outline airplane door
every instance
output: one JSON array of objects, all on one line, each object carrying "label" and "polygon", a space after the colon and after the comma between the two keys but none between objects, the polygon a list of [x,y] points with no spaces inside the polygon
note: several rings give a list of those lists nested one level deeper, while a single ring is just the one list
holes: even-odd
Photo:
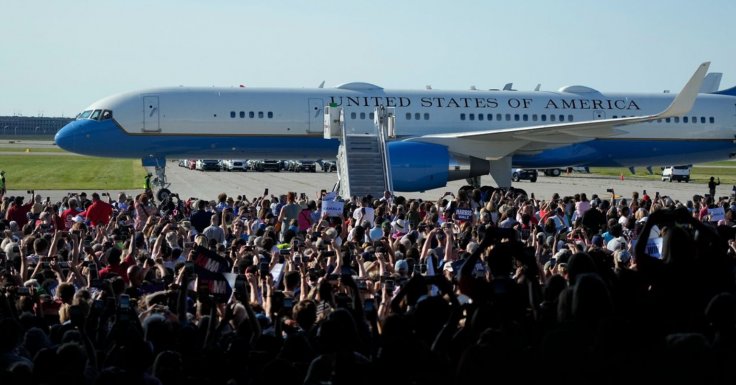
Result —
[{"label": "airplane door", "polygon": [[309,98],[309,122],[307,132],[312,133],[318,133],[323,131],[324,124],[323,111],[325,105],[323,99],[319,98]]},{"label": "airplane door", "polygon": [[143,111],[144,115],[143,126],[143,132],[158,132],[162,129],[160,129],[159,96],[143,96]]},{"label": "airplane door", "polygon": [[594,120],[599,120],[606,119],[605,111],[597,110],[595,111],[594,112]]}]

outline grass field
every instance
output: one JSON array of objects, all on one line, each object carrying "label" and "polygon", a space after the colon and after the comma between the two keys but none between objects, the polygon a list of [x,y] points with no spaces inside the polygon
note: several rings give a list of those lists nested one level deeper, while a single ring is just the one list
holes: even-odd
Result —
[{"label": "grass field", "polygon": [[18,155],[0,155],[0,168],[6,172],[7,190],[49,189],[54,190],[82,189],[111,190],[132,189],[142,187],[146,172],[138,159],[116,159],[75,156],[65,156],[43,155],[36,156]]}]

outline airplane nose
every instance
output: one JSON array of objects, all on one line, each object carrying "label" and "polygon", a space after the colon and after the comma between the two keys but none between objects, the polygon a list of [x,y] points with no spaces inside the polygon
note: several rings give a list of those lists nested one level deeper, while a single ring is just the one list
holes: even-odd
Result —
[{"label": "airplane nose", "polygon": [[67,151],[74,152],[74,136],[72,132],[73,128],[71,126],[74,122],[68,124],[56,133],[54,140],[57,146]]}]

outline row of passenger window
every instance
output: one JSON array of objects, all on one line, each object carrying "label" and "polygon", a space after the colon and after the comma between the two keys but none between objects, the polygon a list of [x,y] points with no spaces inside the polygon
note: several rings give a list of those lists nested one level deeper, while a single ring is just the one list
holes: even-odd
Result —
[{"label": "row of passenger window", "polygon": [[[692,116],[694,117],[683,116],[685,117],[676,117],[661,119],[656,120],[657,123],[673,123],[671,122],[678,123],[699,123],[703,124],[707,123],[714,124],[715,122],[715,118],[711,116],[712,117],[698,117]],[[636,116],[620,116],[620,118],[634,117]],[[613,114],[612,118],[616,119],[618,116]],[[648,123],[654,123],[653,122]]]},{"label": "row of passenger window", "polygon": [[553,122],[557,121],[562,122],[568,121],[570,122],[574,120],[573,115],[565,115],[561,114],[557,115],[551,114],[552,115],[540,114],[542,115],[534,114],[512,114],[508,113],[504,114],[499,113],[497,114],[479,114],[469,113],[471,114],[460,113],[460,120],[468,120],[472,121],[476,120],[481,121],[487,120],[488,121],[530,121],[540,121],[544,122],[548,121]]},{"label": "row of passenger window", "polygon": [[367,114],[364,112],[357,113],[355,112],[351,112],[350,118],[354,120],[359,118],[360,119],[366,119],[366,117],[371,120],[375,119],[374,118],[374,113],[371,113],[373,112]]},{"label": "row of passenger window", "polygon": [[[265,113],[262,111],[255,112],[253,111],[249,111],[248,114],[248,118],[252,119],[258,117],[256,118],[262,119],[265,117],[269,118],[267,119],[272,119],[274,115],[273,112],[269,111]],[[235,119],[237,115],[241,118],[245,118],[246,116],[246,112],[244,111],[240,111],[237,114],[235,110],[230,112],[230,117]]]}]

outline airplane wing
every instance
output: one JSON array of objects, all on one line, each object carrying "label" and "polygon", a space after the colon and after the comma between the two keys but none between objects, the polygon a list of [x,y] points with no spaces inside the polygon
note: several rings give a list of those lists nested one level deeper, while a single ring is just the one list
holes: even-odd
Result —
[{"label": "airplane wing", "polygon": [[516,153],[534,153],[549,148],[601,138],[611,137],[626,132],[616,127],[653,121],[665,118],[685,115],[691,110],[702,84],[710,63],[706,62],[701,64],[681,91],[667,108],[663,111],[654,115],[551,124],[492,130],[429,135],[413,138],[407,140],[439,144],[447,146],[451,151],[488,159],[498,159]]}]

